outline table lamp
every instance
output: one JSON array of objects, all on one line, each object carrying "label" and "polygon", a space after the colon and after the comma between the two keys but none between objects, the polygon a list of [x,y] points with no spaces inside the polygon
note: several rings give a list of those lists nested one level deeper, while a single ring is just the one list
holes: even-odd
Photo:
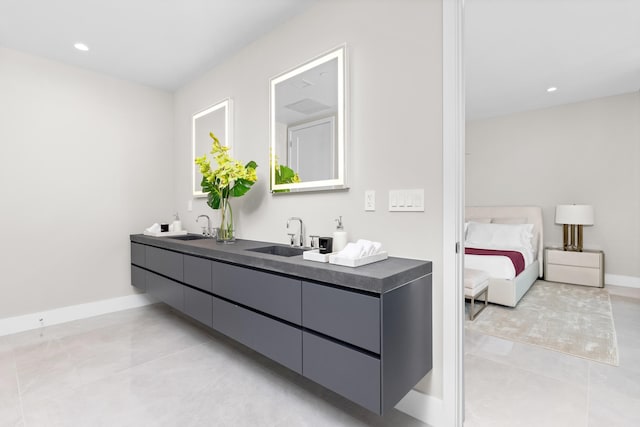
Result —
[{"label": "table lamp", "polygon": [[571,205],[556,205],[555,223],[563,225],[563,249],[566,251],[583,251],[583,225],[594,225],[594,210],[592,205],[583,205],[573,204]]}]

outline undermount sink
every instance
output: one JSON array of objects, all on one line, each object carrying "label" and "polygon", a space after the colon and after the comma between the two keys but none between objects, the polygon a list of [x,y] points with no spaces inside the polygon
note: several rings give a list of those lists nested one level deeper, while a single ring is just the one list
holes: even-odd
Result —
[{"label": "undermount sink", "polygon": [[206,236],[194,234],[185,234],[187,235],[170,236],[166,237],[171,239],[187,241],[192,240],[198,240],[207,238]]},{"label": "undermount sink", "polygon": [[246,249],[249,251],[257,252],[274,255],[286,257],[290,257],[300,255],[302,255],[306,249],[296,247],[282,246],[272,245],[274,246],[259,247],[261,248]]}]

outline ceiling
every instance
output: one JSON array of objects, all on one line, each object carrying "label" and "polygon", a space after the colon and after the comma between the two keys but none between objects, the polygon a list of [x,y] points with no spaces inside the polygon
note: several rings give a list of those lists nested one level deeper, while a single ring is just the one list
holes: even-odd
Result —
[{"label": "ceiling", "polygon": [[[640,0],[465,0],[465,35],[466,113],[468,121],[636,91],[640,90]],[[549,94],[546,89],[553,86],[558,90]]]},{"label": "ceiling", "polygon": [[[0,0],[0,45],[162,89],[172,91],[220,63],[242,48],[319,0],[152,0]],[[640,0],[465,0],[465,58],[467,118],[473,120],[640,90]],[[90,46],[90,52],[81,52],[72,47],[78,41]],[[554,94],[545,92],[551,85],[559,88]]]},{"label": "ceiling", "polygon": [[[162,89],[172,91],[220,63],[242,48],[305,9],[316,0],[54,0],[0,0],[0,46],[21,51]],[[91,49],[87,52],[80,52],[72,46],[77,42],[85,43]]]}]

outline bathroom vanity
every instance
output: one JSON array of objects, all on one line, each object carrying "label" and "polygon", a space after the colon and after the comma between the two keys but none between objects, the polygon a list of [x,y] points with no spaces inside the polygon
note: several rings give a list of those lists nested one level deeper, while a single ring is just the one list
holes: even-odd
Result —
[{"label": "bathroom vanity", "polygon": [[271,359],[378,414],[382,414],[394,406],[432,367],[432,262],[395,258],[356,268],[351,268],[303,260],[302,255],[288,256],[256,251],[274,244],[265,242],[238,240],[232,246],[218,243],[212,239],[180,240],[131,234],[131,275],[132,285],[207,326],[224,334]]}]

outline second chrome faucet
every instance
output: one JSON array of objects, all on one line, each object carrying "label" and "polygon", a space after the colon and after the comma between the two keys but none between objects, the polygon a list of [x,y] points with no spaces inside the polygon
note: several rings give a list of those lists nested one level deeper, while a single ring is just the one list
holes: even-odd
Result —
[{"label": "second chrome faucet", "polygon": [[[290,217],[287,221],[287,229],[289,229],[290,223],[292,221],[299,221],[300,225],[299,236],[298,246],[303,247],[305,246],[305,235],[304,224],[302,219],[298,217]],[[295,245],[295,241],[294,236],[292,236],[291,243],[292,247],[293,246]]]}]

